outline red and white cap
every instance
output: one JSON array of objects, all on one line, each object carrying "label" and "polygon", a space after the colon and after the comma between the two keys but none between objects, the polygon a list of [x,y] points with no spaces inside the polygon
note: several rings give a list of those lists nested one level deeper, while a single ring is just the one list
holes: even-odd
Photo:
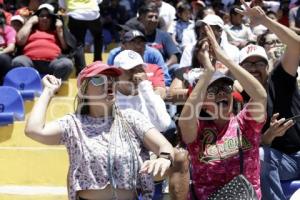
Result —
[{"label": "red and white cap", "polygon": [[102,61],[97,61],[87,66],[78,74],[77,81],[77,86],[80,87],[80,86],[84,80],[90,77],[93,77],[100,74],[116,77],[121,75],[122,73],[122,71],[117,68],[113,66],[110,66],[101,62]]},{"label": "red and white cap", "polygon": [[248,45],[242,49],[240,50],[239,63],[241,63],[248,58],[253,56],[257,56],[260,57],[264,59],[268,62],[268,57],[264,48],[260,46],[251,44],[249,45]]}]

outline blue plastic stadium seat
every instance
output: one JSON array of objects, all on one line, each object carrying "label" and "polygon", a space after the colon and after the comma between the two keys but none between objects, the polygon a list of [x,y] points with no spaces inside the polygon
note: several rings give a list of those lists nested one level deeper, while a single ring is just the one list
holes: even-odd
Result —
[{"label": "blue plastic stadium seat", "polygon": [[290,180],[286,181],[281,181],[281,183],[283,191],[287,198],[290,198],[295,191],[299,189],[300,189],[300,180]]},{"label": "blue plastic stadium seat", "polygon": [[24,100],[30,100],[34,99],[35,96],[39,96],[40,95],[42,91],[42,87],[41,78],[38,72],[38,71],[31,67],[18,67],[9,71],[4,78],[4,82],[3,85],[6,86],[10,86],[15,88],[20,91],[22,96]]},{"label": "blue plastic stadium seat", "polygon": [[24,112],[24,103],[21,95],[19,91],[16,89],[12,87],[8,86],[0,86],[0,125],[5,125],[13,123],[14,120],[24,120],[25,115]]}]

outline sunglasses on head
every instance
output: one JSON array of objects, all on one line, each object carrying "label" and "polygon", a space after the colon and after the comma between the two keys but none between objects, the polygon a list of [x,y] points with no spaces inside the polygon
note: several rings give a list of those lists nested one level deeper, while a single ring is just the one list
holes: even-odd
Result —
[{"label": "sunglasses on head", "polygon": [[109,81],[107,80],[114,81],[114,78],[113,77],[109,77],[104,75],[100,75],[98,76],[92,77],[90,81],[94,86],[100,86],[104,85]]},{"label": "sunglasses on head", "polygon": [[208,87],[207,92],[208,95],[216,95],[221,91],[225,92],[226,94],[230,94],[233,90],[232,86],[230,85],[216,85]]}]

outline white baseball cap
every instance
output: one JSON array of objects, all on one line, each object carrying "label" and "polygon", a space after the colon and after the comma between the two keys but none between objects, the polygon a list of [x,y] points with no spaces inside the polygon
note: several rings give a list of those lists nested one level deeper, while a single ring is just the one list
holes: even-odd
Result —
[{"label": "white baseball cap", "polygon": [[201,20],[199,21],[201,21],[208,25],[214,25],[218,26],[223,29],[224,27],[224,21],[218,16],[214,14],[210,14],[206,16]]},{"label": "white baseball cap", "polygon": [[247,46],[240,50],[239,63],[241,63],[248,58],[252,56],[256,56],[260,57],[264,59],[268,62],[268,57],[264,48],[260,46],[251,44]]},{"label": "white baseball cap", "polygon": [[121,68],[125,70],[129,70],[139,65],[144,65],[144,62],[140,54],[134,51],[130,50],[124,50],[121,52],[115,57],[114,62],[114,66]]},{"label": "white baseball cap", "polygon": [[14,21],[18,21],[22,23],[23,25],[25,21],[24,22],[24,18],[19,15],[15,15],[11,17],[11,22]]},{"label": "white baseball cap", "polygon": [[55,13],[54,14],[55,9],[52,5],[48,3],[43,3],[45,4],[42,4],[39,6],[37,11],[36,12],[37,15],[40,13],[42,9],[47,9],[49,13],[54,15]]}]

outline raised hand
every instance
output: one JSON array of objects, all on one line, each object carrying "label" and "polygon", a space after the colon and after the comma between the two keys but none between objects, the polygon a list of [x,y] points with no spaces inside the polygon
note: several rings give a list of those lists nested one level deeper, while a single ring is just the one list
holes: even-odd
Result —
[{"label": "raised hand", "polygon": [[44,90],[49,90],[47,91],[51,94],[49,95],[54,95],[55,93],[56,92],[57,92],[61,85],[61,79],[59,79],[52,75],[45,75],[42,80],[43,86],[44,86]]},{"label": "raised hand", "polygon": [[212,52],[218,60],[221,60],[222,57],[220,56],[224,56],[224,53],[217,41],[213,31],[211,27],[208,25],[205,26],[205,31],[208,39],[209,41],[210,46],[211,44],[211,49],[214,51]]},{"label": "raised hand", "polygon": [[244,0],[240,0],[241,3],[243,4],[244,8],[243,10],[237,9],[235,9],[235,11],[242,15],[249,17],[251,21],[251,25],[254,26],[261,24],[262,22],[266,17],[266,15],[262,8],[258,6],[252,7],[249,6]]},{"label": "raised hand", "polygon": [[29,23],[33,25],[37,24],[39,20],[37,15],[35,15],[31,16],[28,20],[27,23]]},{"label": "raised hand", "polygon": [[277,119],[279,115],[279,113],[275,113],[272,117],[270,122],[270,126],[264,134],[262,139],[264,144],[271,144],[272,141],[277,137],[283,136],[289,128],[293,126],[295,124],[292,119],[286,122],[285,118]]},{"label": "raised hand", "polygon": [[62,27],[63,29],[63,24],[61,20],[60,19],[56,19],[56,24],[55,22],[56,30],[59,31],[63,30]]},{"label": "raised hand", "polygon": [[[153,176],[159,175],[162,176],[161,177],[165,175],[166,171],[170,168],[171,164],[171,161],[167,159],[163,158],[156,158],[158,159],[149,160],[145,161],[142,166],[140,172],[141,173],[149,173],[153,174]],[[160,171],[160,174],[159,173]]]},{"label": "raised hand", "polygon": [[204,39],[199,42],[200,43],[199,45],[200,47],[197,54],[197,58],[198,60],[202,65],[204,69],[212,71],[215,71],[215,68],[213,66],[212,61],[214,58],[213,52],[210,52],[210,47],[209,43],[207,39]]}]

